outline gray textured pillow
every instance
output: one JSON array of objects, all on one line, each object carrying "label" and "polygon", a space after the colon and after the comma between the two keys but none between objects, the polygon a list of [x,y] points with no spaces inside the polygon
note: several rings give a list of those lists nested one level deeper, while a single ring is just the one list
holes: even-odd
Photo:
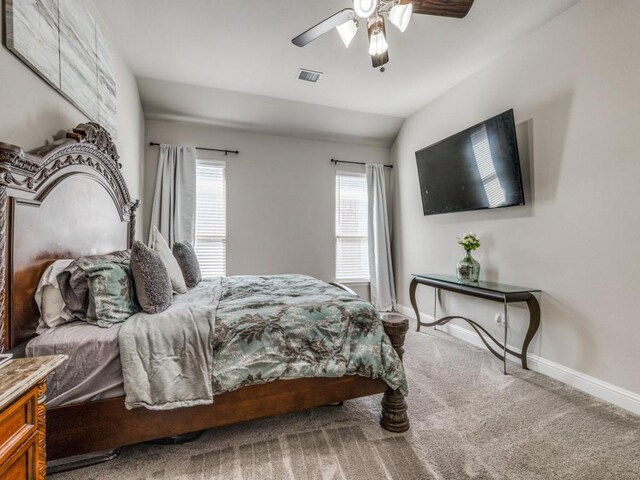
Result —
[{"label": "gray textured pillow", "polygon": [[147,313],[155,314],[165,310],[172,304],[172,286],[168,272],[160,256],[154,251],[146,246],[141,241],[136,241],[132,247],[130,264],[138,302],[142,309]]},{"label": "gray textured pillow", "polygon": [[187,287],[192,288],[196,286],[202,279],[200,267],[195,251],[192,246],[188,241],[183,242],[178,242],[174,243],[172,248],[173,254],[176,259],[181,270]]}]

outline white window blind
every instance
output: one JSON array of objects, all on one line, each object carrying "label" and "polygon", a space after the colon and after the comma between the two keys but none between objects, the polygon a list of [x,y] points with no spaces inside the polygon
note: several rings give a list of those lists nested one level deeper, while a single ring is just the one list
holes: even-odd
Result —
[{"label": "white window blind", "polygon": [[225,165],[215,161],[198,159],[196,166],[196,230],[195,249],[203,277],[220,276],[226,275],[226,190]]},{"label": "white window blind", "polygon": [[336,280],[369,281],[368,241],[367,216],[368,203],[366,177],[360,174],[337,173],[336,178]]}]

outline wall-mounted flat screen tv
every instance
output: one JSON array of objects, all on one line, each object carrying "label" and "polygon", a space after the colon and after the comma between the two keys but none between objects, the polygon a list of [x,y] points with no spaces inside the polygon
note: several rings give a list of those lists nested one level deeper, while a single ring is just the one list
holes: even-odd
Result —
[{"label": "wall-mounted flat screen tv", "polygon": [[416,153],[417,166],[424,214],[428,215],[513,206],[525,204],[513,110],[509,110],[421,150]]}]

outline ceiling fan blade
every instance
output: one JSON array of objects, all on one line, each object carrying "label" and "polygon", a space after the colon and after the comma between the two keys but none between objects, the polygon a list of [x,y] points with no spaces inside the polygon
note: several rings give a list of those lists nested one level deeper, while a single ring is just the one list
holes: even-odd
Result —
[{"label": "ceiling fan blade", "polygon": [[355,14],[354,10],[350,8],[347,8],[329,17],[296,37],[291,42],[298,47],[302,47],[342,24],[354,18]]},{"label": "ceiling fan blade", "polygon": [[389,56],[388,49],[387,51],[380,55],[373,55],[371,56],[373,67],[374,68],[382,67],[384,65],[389,62]]},{"label": "ceiling fan blade", "polygon": [[420,14],[459,18],[464,18],[472,7],[474,0],[412,0],[413,8],[413,13]]}]

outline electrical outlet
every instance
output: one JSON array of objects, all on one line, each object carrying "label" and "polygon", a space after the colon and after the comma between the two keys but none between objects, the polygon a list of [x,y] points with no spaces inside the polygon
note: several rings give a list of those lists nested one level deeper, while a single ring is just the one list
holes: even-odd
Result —
[{"label": "electrical outlet", "polygon": [[495,317],[495,322],[497,326],[504,327],[504,320],[502,314],[496,314]]}]

